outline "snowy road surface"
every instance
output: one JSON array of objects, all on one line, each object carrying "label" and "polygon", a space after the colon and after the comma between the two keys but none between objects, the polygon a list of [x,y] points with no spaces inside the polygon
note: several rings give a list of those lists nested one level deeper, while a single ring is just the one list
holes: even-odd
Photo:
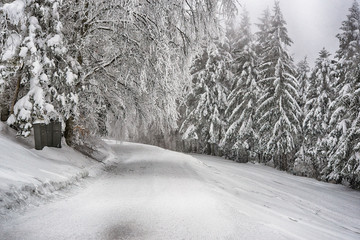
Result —
[{"label": "snowy road surface", "polygon": [[31,207],[22,213],[13,213],[5,219],[0,219],[0,239],[28,239],[32,240],[67,239],[248,239],[360,239],[360,192],[353,191],[343,186],[324,183],[311,179],[297,177],[263,166],[251,164],[240,164],[214,157],[195,155],[194,157],[146,145],[125,143],[120,145],[112,144],[113,148],[118,157],[118,161],[107,168],[108,172],[100,177],[88,179],[84,187],[74,190],[69,196],[38,207]]}]

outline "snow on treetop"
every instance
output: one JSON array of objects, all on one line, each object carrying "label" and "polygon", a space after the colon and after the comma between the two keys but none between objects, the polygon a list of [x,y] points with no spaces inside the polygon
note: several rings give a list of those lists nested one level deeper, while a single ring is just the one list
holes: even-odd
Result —
[{"label": "snow on treetop", "polygon": [[196,128],[193,124],[189,126],[185,132],[182,137],[183,140],[190,139],[198,139],[198,137],[195,131],[196,131]]},{"label": "snow on treetop", "polygon": [[76,75],[72,73],[70,69],[68,69],[68,71],[66,73],[66,80],[67,84],[71,85],[74,81],[75,79],[76,81],[77,77]]},{"label": "snow on treetop", "polygon": [[21,42],[21,39],[19,35],[15,33],[12,33],[8,38],[5,44],[6,48],[4,49],[6,49],[2,57],[2,61],[6,61],[12,58],[13,58],[16,53],[16,51]]},{"label": "snow on treetop", "polygon": [[21,47],[21,49],[19,55],[20,57],[25,58],[27,54],[28,50],[28,48],[26,47]]},{"label": "snow on treetop", "polygon": [[62,40],[60,35],[57,34],[51,38],[47,41],[47,45],[51,47],[52,46],[56,46],[61,44],[61,40]]},{"label": "snow on treetop", "polygon": [[[43,68],[40,62],[39,61],[35,61],[34,63],[33,61],[32,67],[33,65],[32,72],[36,77],[40,76],[41,72],[42,72]],[[38,81],[37,79],[35,83],[39,82]]]},{"label": "snow on treetop", "polygon": [[3,10],[9,19],[10,23],[16,25],[21,22],[24,21],[24,17],[25,1],[23,0],[15,0],[14,2],[5,4],[3,6],[0,10]]}]

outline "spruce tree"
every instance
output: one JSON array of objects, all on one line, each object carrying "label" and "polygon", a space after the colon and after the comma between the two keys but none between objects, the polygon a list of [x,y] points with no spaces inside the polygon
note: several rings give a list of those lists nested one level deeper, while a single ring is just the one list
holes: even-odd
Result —
[{"label": "spruce tree", "polygon": [[62,33],[62,23],[60,19],[59,8],[62,1],[55,0],[53,1],[38,0],[26,2],[17,1],[3,5],[3,11],[12,27],[5,29],[5,33],[12,42],[16,35],[17,44],[6,45],[1,54],[1,59],[5,66],[0,71],[2,72],[6,82],[11,82],[12,76],[8,74],[15,65],[15,74],[17,85],[13,94],[13,103],[10,109],[11,115],[8,120],[8,123],[18,128],[22,135],[28,136],[33,123],[39,121],[47,123],[52,120],[56,120],[65,121],[71,117],[76,116],[76,108],[78,101],[77,90],[75,86],[78,82],[78,64],[67,54],[66,41]]},{"label": "spruce tree", "polygon": [[297,65],[297,78],[299,86],[299,104],[302,109],[304,105],[305,104],[306,96],[307,85],[309,81],[309,76],[310,68],[307,59],[307,57],[304,58],[304,59],[300,61]]},{"label": "spruce tree", "polygon": [[[301,123],[303,123],[305,116],[305,105],[306,101],[307,93],[311,92],[313,89],[308,87],[310,82],[309,77],[310,68],[306,57],[304,59],[300,61],[297,65],[297,71],[298,73],[297,78],[299,86],[299,96],[298,103],[300,107],[302,112],[301,119]],[[296,155],[296,158],[294,166],[294,170],[297,174],[306,175],[311,175],[308,171],[309,167],[305,167],[304,165],[306,165],[305,160],[305,155],[304,151],[305,149],[304,145],[306,139],[303,133],[300,137],[300,148]]]},{"label": "spruce tree", "polygon": [[188,109],[185,118],[181,124],[180,129],[183,140],[194,138],[198,141],[200,145],[198,151],[199,152],[210,154],[218,154],[218,146],[225,130],[224,113],[227,106],[226,95],[227,97],[229,73],[228,60],[230,57],[227,45],[217,42],[204,49],[204,52],[199,55],[195,58],[193,66],[191,70],[192,76],[192,90],[187,98],[186,105]]},{"label": "spruce tree", "polygon": [[256,50],[259,57],[263,56],[265,52],[265,49],[268,48],[270,34],[271,22],[271,14],[269,8],[266,8],[263,12],[262,16],[260,19],[260,23],[258,24],[256,24],[259,30],[255,35],[256,35],[257,44],[256,45]]},{"label": "spruce tree", "polygon": [[349,14],[340,29],[342,31],[336,36],[339,40],[339,50],[335,53],[338,60],[339,77],[336,85],[336,89],[338,94],[332,105],[331,130],[330,136],[332,140],[333,147],[330,153],[330,159],[327,167],[323,173],[325,179],[338,182],[344,181],[346,183],[355,188],[360,188],[360,96],[360,11],[358,2],[354,1],[353,5],[349,10]]},{"label": "spruce tree", "polygon": [[256,107],[256,103],[258,90],[257,82],[257,72],[256,68],[257,60],[253,38],[250,28],[250,24],[248,12],[244,9],[241,20],[240,26],[237,32],[238,38],[234,44],[233,55],[234,59],[232,63],[232,69],[234,69],[234,81],[228,97],[228,106],[226,112],[228,123],[228,128],[221,145],[226,149],[228,157],[237,159],[243,162],[248,160],[250,154],[254,155],[257,140],[257,136],[254,125],[254,115]]},{"label": "spruce tree", "polygon": [[300,122],[301,114],[301,110],[297,102],[298,96],[298,84],[296,78],[296,70],[293,61],[288,52],[287,48],[292,42],[287,33],[286,24],[280,9],[279,2],[275,2],[273,15],[271,18],[271,26],[269,31],[268,44],[263,52],[260,67],[260,74],[261,78],[259,84],[262,90],[261,96],[258,101],[258,108],[256,112],[257,123],[259,126],[260,146],[263,152],[270,157],[274,162],[274,166],[284,170],[290,169],[294,154],[297,150],[298,138],[301,133]]},{"label": "spruce tree", "polygon": [[303,141],[302,154],[298,154],[299,157],[296,162],[296,171],[309,176],[318,178],[323,168],[327,165],[328,153],[330,147],[327,141],[328,140],[329,126],[329,108],[332,100],[333,94],[332,88],[334,79],[334,65],[331,63],[330,54],[325,48],[320,51],[318,59],[310,77],[306,93],[306,101],[304,109],[305,115],[303,123],[304,143]]}]

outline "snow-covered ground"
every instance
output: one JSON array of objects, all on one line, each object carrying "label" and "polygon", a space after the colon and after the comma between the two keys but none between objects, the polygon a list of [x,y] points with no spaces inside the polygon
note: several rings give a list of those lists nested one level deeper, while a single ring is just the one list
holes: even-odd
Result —
[{"label": "snow-covered ground", "polygon": [[251,164],[239,164],[219,158],[199,155],[191,156],[151,146],[137,144],[108,142],[116,154],[115,159],[105,167],[107,171],[101,176],[88,178],[84,187],[75,189],[69,196],[38,207],[30,207],[24,212],[12,212],[0,221],[0,239],[156,239],[339,239],[360,239],[360,192],[351,190],[343,186],[324,183],[311,179],[298,177],[263,166]]},{"label": "snow-covered ground", "polygon": [[56,193],[57,190],[62,189],[77,182],[91,173],[96,173],[101,167],[99,163],[86,157],[78,152],[69,147],[63,142],[61,149],[57,148],[49,148],[45,147],[42,151],[34,150],[33,137],[25,138],[17,138],[14,131],[4,124],[0,122],[0,217],[8,211],[26,206],[33,203],[38,204],[39,199],[45,199]]}]

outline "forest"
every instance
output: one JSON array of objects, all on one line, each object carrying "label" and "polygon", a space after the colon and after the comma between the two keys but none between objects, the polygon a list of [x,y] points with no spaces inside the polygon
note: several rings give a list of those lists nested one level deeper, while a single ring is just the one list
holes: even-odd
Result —
[{"label": "forest", "polygon": [[7,123],[18,131],[19,136],[29,137],[34,123],[60,121],[67,144],[71,146],[86,144],[87,139],[93,136],[148,143],[186,152],[193,152],[221,156],[240,162],[259,162],[293,174],[315,178],[319,180],[344,184],[356,189],[360,189],[360,11],[358,1],[354,1],[336,36],[340,46],[333,57],[325,48],[320,49],[315,63],[308,63],[306,57],[296,64],[288,49],[293,42],[288,33],[286,22],[281,11],[281,3],[276,0],[272,7],[265,9],[253,33],[247,9],[238,6],[237,0],[176,0],[168,1],[134,0],[6,0],[0,4],[0,106],[2,115],[8,115]]}]

